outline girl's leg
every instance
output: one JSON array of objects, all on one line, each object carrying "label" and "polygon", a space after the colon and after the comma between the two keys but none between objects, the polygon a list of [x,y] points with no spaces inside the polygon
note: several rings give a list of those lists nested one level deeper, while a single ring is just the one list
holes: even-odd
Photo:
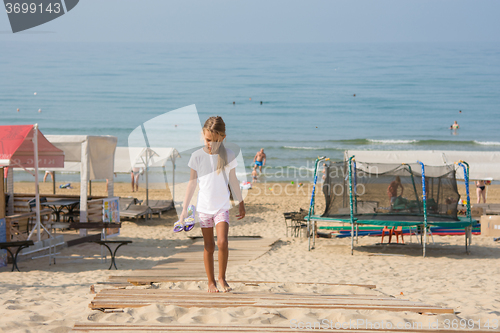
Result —
[{"label": "girl's leg", "polygon": [[486,189],[485,189],[481,191],[481,194],[483,199],[483,203],[486,203]]},{"label": "girl's leg", "polygon": [[218,292],[214,274],[214,256],[215,244],[213,231],[213,227],[209,227],[207,228],[201,228],[203,236],[204,242],[204,264],[208,280],[208,292]]},{"label": "girl's leg", "polygon": [[477,201],[478,205],[480,203],[481,193],[482,192],[480,188],[479,187],[476,189],[477,197]]},{"label": "girl's leg", "polygon": [[226,272],[228,260],[228,235],[229,223],[223,221],[216,224],[217,237],[218,255],[219,274],[218,279],[220,285],[222,289],[226,292],[230,291],[231,289],[226,280]]}]

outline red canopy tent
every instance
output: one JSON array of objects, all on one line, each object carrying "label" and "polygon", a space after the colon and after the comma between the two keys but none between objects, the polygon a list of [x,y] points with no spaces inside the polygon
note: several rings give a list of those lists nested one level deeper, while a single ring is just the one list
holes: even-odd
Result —
[{"label": "red canopy tent", "polygon": [[[50,234],[40,222],[39,182],[38,177],[38,167],[64,167],[64,152],[53,145],[48,141],[38,129],[38,124],[34,125],[22,125],[0,126],[0,166],[5,166],[8,175],[8,168],[34,168],[36,207],[36,217],[37,221],[36,226],[38,241],[40,241],[40,227],[44,228],[50,236]],[[28,239],[32,236],[33,231],[29,236]]]}]

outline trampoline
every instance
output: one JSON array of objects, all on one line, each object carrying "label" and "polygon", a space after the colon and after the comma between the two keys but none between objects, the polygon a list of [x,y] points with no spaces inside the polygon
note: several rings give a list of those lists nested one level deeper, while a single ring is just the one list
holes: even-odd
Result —
[{"label": "trampoline", "polygon": [[358,225],[417,227],[421,232],[424,257],[428,227],[437,226],[445,228],[464,228],[466,253],[471,241],[472,227],[477,221],[471,219],[468,183],[468,164],[461,161],[458,165],[463,168],[466,177],[467,205],[467,218],[457,216],[457,204],[460,198],[457,187],[456,178],[456,166],[452,164],[439,166],[425,166],[420,162],[412,164],[397,164],[365,163],[357,161],[352,155],[348,160],[341,162],[327,162],[324,182],[322,188],[326,203],[325,211],[320,215],[314,215],[314,197],[317,180],[317,172],[319,164],[329,160],[323,157],[317,159],[315,165],[315,174],[313,190],[308,214],[305,218],[308,222],[309,249],[314,248],[315,242],[316,222],[342,222],[351,224],[351,255],[354,248],[354,238],[358,237]]}]

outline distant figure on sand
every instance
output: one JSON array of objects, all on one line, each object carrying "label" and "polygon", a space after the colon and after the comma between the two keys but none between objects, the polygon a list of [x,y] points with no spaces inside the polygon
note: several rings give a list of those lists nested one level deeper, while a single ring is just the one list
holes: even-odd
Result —
[{"label": "distant figure on sand", "polygon": [[257,165],[255,165],[252,172],[252,183],[254,183],[258,182],[258,174],[256,168],[257,170]]},{"label": "distant figure on sand", "polygon": [[257,166],[259,167],[259,171],[262,172],[262,166],[265,166],[266,160],[266,155],[264,152],[264,148],[261,149],[261,150],[257,152],[254,158],[255,166]]},{"label": "distant figure on sand", "polygon": [[399,196],[402,196],[404,191],[404,187],[402,186],[401,181],[399,176],[396,176],[394,181],[392,181],[388,187],[387,192],[392,204],[394,201],[398,196],[398,188],[401,187],[402,190],[400,195]]},{"label": "distant figure on sand", "polygon": [[47,177],[50,175],[52,181],[54,181],[54,171],[47,171],[49,170],[45,171],[45,176],[44,174],[43,182],[46,182]]},{"label": "distant figure on sand", "polygon": [[483,180],[479,180],[477,181],[476,182],[477,201],[478,205],[479,204],[481,200],[481,196],[483,199],[483,203],[486,203],[486,188],[485,183]]},{"label": "distant figure on sand", "polygon": [[[228,183],[235,199],[239,202],[239,214],[235,216],[239,220],[245,217],[245,208],[235,169],[237,165],[235,153],[225,147],[223,141],[226,136],[225,124],[220,116],[208,118],[203,127],[204,147],[192,153],[188,165],[190,169],[190,177],[183,205],[183,209],[178,222],[182,224],[188,215],[188,207],[198,183],[199,189],[196,212],[203,236],[204,244],[204,264],[208,280],[208,292],[218,292],[217,283],[224,293],[231,290],[226,280],[226,273],[229,252],[228,241],[230,194]],[[219,272],[217,282],[214,273],[214,252],[215,248],[214,233],[214,227],[217,233],[218,259]]]},{"label": "distant figure on sand", "polygon": [[131,178],[132,192],[136,191],[137,193],[139,186],[139,175],[144,173],[142,168],[134,167],[131,171]]}]

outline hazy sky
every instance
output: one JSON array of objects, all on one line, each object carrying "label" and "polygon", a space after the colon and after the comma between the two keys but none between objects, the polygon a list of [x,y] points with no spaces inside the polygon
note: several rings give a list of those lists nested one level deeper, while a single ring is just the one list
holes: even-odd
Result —
[{"label": "hazy sky", "polygon": [[6,12],[0,15],[0,41],[21,41],[132,42],[239,43],[354,42],[500,42],[500,21],[498,17],[500,10],[500,1],[494,0],[481,1],[445,0],[304,0],[254,0],[250,1],[230,0],[80,0],[79,4],[70,12],[57,19],[21,33],[12,34]]}]

